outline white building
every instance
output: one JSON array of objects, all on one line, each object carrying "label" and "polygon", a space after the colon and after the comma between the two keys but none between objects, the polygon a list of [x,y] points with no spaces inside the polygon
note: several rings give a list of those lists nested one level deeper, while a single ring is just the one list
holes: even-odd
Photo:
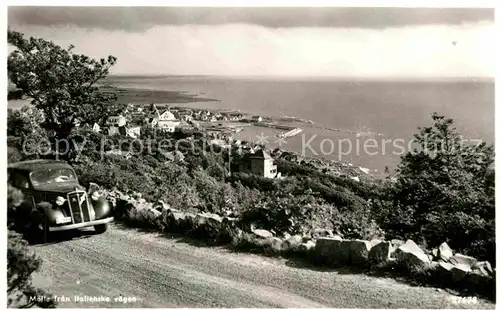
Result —
[{"label": "white building", "polygon": [[174,132],[176,128],[180,125],[180,121],[177,119],[175,117],[170,111],[166,110],[160,115],[158,120],[157,123],[157,128],[162,131],[170,132]]},{"label": "white building", "polygon": [[139,138],[141,134],[141,127],[138,125],[131,125],[126,128],[126,132],[127,136],[134,138]]},{"label": "white building", "polygon": [[127,120],[123,115],[119,115],[117,116],[109,116],[107,120],[106,121],[106,126],[111,127],[121,127],[126,125],[127,121]]}]

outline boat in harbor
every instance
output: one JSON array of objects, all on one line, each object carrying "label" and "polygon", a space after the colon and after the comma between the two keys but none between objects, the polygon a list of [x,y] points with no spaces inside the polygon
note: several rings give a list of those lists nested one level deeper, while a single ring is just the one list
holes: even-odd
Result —
[{"label": "boat in harbor", "polygon": [[280,138],[287,138],[292,137],[302,132],[302,129],[300,128],[295,128],[285,133],[281,133],[277,134],[277,137]]}]

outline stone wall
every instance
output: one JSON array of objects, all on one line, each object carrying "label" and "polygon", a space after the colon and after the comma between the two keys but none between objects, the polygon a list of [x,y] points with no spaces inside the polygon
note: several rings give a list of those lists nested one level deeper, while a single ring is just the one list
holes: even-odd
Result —
[{"label": "stone wall", "polygon": [[195,238],[205,239],[221,244],[230,244],[236,248],[259,251],[276,255],[295,255],[313,263],[333,267],[354,266],[366,271],[399,269],[408,278],[415,278],[422,284],[450,287],[489,297],[495,297],[495,271],[489,262],[481,262],[472,257],[456,253],[445,243],[427,253],[411,240],[347,240],[335,235],[330,231],[321,228],[315,229],[305,236],[287,236],[279,238],[269,231],[240,225],[237,218],[208,213],[189,213],[174,209],[162,201],[151,203],[144,200],[140,194],[126,195],[118,191],[103,191],[104,195],[116,206],[116,219],[130,226],[152,229],[164,232],[185,234]]}]

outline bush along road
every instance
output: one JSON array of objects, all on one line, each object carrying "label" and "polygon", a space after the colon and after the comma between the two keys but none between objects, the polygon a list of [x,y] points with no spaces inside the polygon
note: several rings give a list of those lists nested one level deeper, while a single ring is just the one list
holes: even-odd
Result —
[{"label": "bush along road", "polygon": [[95,236],[93,231],[84,231],[77,235],[33,248],[43,261],[41,268],[33,277],[34,285],[48,290],[60,299],[58,307],[244,307],[271,307],[314,308],[318,307],[348,308],[493,308],[494,304],[480,299],[464,299],[437,288],[410,286],[389,278],[374,277],[363,274],[354,274],[341,270],[324,270],[311,265],[301,264],[286,259],[239,252],[227,247],[197,245],[193,238],[186,239],[179,236],[168,235],[121,227],[121,223],[116,223],[104,234]]},{"label": "bush along road", "polygon": [[[339,307],[450,308],[475,307],[485,308],[493,307],[495,284],[494,272],[488,262],[479,262],[471,257],[455,253],[444,243],[431,254],[425,253],[412,241],[344,240],[326,230],[316,229],[307,236],[290,236],[278,238],[268,231],[252,227],[245,231],[239,227],[238,219],[206,213],[192,214],[176,210],[163,203],[150,203],[141,198],[134,198],[116,191],[100,191],[115,203],[118,223],[107,234],[36,247],[36,252],[44,261],[40,277],[52,279],[48,287],[54,295],[72,296],[78,294],[92,296],[109,296],[111,301],[72,301],[60,302],[61,306],[99,306],[164,307]],[[129,302],[118,299],[122,297],[132,298]],[[37,285],[44,288],[42,279]]]}]

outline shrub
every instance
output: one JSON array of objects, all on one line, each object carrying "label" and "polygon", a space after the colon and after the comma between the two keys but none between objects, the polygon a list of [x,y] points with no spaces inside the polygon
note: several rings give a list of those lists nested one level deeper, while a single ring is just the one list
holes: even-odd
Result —
[{"label": "shrub", "polygon": [[26,241],[22,239],[21,235],[9,230],[8,235],[7,262],[7,284],[8,306],[11,307],[24,308],[36,306],[43,308],[55,308],[56,303],[51,295],[40,289],[35,288],[31,282],[31,274],[39,269],[42,261],[29,251]]},{"label": "shrub", "polygon": [[420,132],[414,136],[419,148],[404,155],[397,171],[397,178],[395,182],[386,182],[373,203],[373,212],[378,222],[390,237],[409,238],[432,247],[436,246],[445,241],[460,252],[474,255],[478,258],[495,263],[495,239],[494,222],[495,216],[494,193],[493,147],[482,143],[478,145],[463,145],[460,137],[453,125],[453,120],[433,114],[434,125],[430,127],[420,128]]}]

